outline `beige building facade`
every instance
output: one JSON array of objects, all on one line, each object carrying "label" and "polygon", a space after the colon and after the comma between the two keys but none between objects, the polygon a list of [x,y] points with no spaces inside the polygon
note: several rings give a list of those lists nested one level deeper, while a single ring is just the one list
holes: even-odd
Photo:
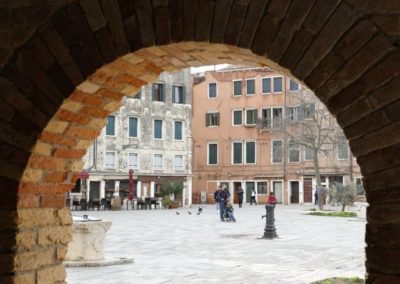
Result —
[{"label": "beige building facade", "polygon": [[[292,145],[289,130],[299,128],[299,121],[305,119],[304,113],[314,112],[316,106],[312,104],[305,108],[294,99],[309,91],[293,80],[268,68],[230,67],[217,71],[208,71],[202,74],[196,74],[193,78],[193,151],[193,203],[214,203],[213,195],[218,185],[222,184],[230,191],[231,202],[238,203],[236,191],[240,185],[244,191],[244,203],[249,202],[252,189],[257,193],[256,200],[260,203],[265,203],[269,193],[274,192],[280,204],[301,204],[314,202],[314,195],[316,184],[313,156],[309,149],[301,145]],[[322,185],[327,187],[334,182],[362,184],[360,170],[348,147],[347,141],[343,137],[331,150],[318,153]]]}]

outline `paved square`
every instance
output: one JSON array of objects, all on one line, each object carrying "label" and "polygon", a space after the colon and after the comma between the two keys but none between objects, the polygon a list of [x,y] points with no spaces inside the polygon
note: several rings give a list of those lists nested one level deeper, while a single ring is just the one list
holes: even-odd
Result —
[{"label": "paved square", "polygon": [[198,206],[194,205],[191,209],[112,211],[92,211],[88,212],[72,211],[73,215],[81,216],[85,214],[114,222],[106,236],[105,253],[106,258],[119,257],[133,257],[135,263],[102,267],[66,267],[68,284],[99,283],[156,283],[308,283],[325,278],[337,276],[357,276],[363,278],[365,273],[364,257],[365,220],[356,218],[323,217],[303,215],[312,206],[288,205],[276,205],[275,216],[278,239],[269,240],[261,239],[265,225],[265,219],[260,219],[265,213],[264,205],[252,206],[246,205],[242,208],[235,208],[236,223],[221,222],[214,205],[205,205],[202,214],[196,215]]}]

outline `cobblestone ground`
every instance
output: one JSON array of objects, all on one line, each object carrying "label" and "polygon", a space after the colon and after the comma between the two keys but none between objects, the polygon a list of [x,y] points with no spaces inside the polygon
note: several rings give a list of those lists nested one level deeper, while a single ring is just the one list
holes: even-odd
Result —
[{"label": "cobblestone ground", "polygon": [[275,215],[278,239],[269,240],[261,239],[265,223],[260,217],[266,213],[264,205],[252,206],[246,205],[242,208],[235,207],[236,223],[219,222],[219,216],[214,205],[203,206],[203,214],[196,215],[198,206],[189,209],[153,210],[72,212],[73,215],[81,216],[85,214],[114,222],[106,237],[105,252],[106,258],[133,257],[135,263],[101,267],[66,267],[68,284],[99,283],[203,283],[306,283],[334,276],[351,277],[356,276],[364,278],[365,270],[364,238],[365,232],[365,219],[311,216],[303,214],[312,206],[277,205]]}]

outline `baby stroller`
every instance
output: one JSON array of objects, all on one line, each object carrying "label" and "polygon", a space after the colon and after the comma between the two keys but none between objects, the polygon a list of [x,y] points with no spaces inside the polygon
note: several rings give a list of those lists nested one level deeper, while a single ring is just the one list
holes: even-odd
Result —
[{"label": "baby stroller", "polygon": [[231,222],[229,221],[236,222],[236,220],[233,213],[234,210],[232,206],[226,206],[224,209],[223,217],[225,222]]}]

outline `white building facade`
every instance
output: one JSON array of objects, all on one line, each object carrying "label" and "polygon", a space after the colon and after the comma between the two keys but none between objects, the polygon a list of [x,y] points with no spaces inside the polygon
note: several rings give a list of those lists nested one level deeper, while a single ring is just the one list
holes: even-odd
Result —
[{"label": "white building facade", "polygon": [[190,68],[177,73],[171,74],[165,72],[161,74],[157,81],[141,88],[140,92],[124,98],[121,108],[116,112],[108,116],[106,125],[100,135],[86,153],[84,170],[81,175],[79,189],[82,198],[89,200],[107,198],[118,195],[123,201],[129,194],[129,171],[133,170],[133,193],[135,197],[157,197],[162,183],[168,181],[182,181],[184,186],[180,202],[182,206],[190,206],[192,198],[192,181],[191,158],[192,141],[191,130],[192,100]]}]

